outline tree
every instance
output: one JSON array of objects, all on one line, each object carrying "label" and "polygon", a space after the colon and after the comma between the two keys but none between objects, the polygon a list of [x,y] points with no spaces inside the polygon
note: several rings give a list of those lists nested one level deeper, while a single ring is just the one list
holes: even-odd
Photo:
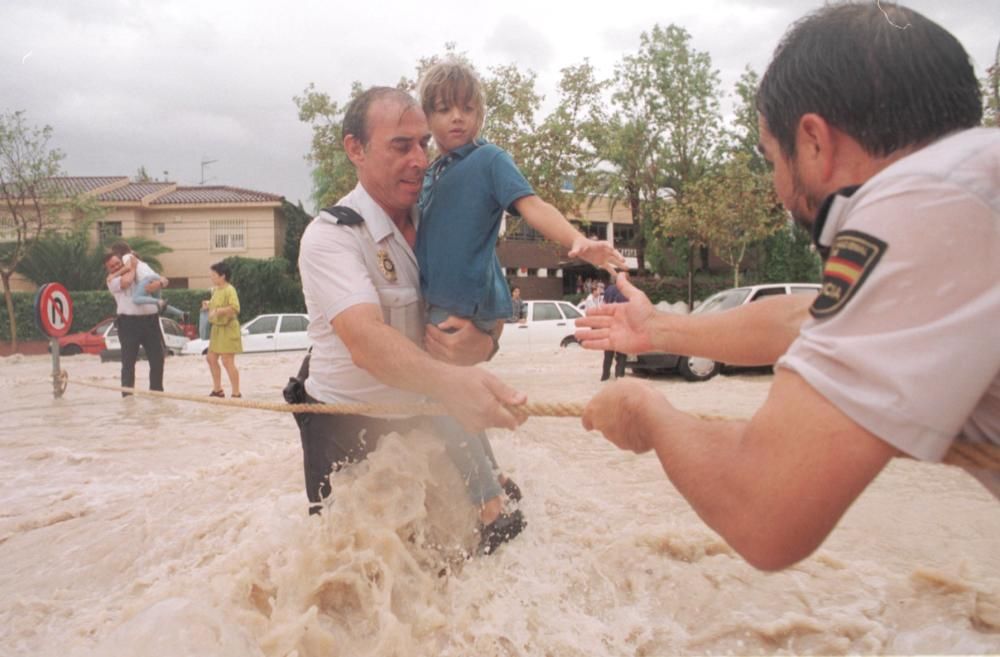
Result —
[{"label": "tree", "polygon": [[822,273],[822,261],[812,246],[812,241],[808,232],[793,222],[786,222],[783,226],[766,240],[764,244],[762,263],[758,268],[758,277],[761,283],[774,282],[820,282]]},{"label": "tree", "polygon": [[594,136],[601,159],[609,166],[604,187],[613,201],[628,201],[635,225],[638,267],[644,269],[645,232],[642,221],[656,221],[663,216],[669,198],[681,198],[685,184],[698,178],[707,167],[718,137],[719,113],[718,73],[711,68],[710,56],[690,48],[690,35],[682,28],[672,25],[664,29],[657,24],[651,32],[641,34],[639,53],[625,57],[616,69],[612,99],[615,112],[604,124],[606,134],[602,137],[599,130]]},{"label": "tree", "polygon": [[726,132],[731,140],[730,151],[745,153],[750,159],[750,167],[753,171],[762,172],[769,170],[766,161],[758,149],[760,141],[760,132],[755,99],[757,89],[759,85],[759,76],[753,69],[748,66],[736,84],[735,94],[740,100],[735,109],[734,127]]},{"label": "tree", "polygon": [[17,272],[37,285],[52,281],[58,281],[70,291],[102,289],[105,285],[105,271],[103,263],[103,248],[91,246],[87,231],[78,229],[65,233],[52,233],[41,237],[33,244],[17,267]]},{"label": "tree", "polygon": [[52,178],[58,175],[63,154],[47,146],[52,134],[51,126],[28,126],[22,111],[0,114],[0,201],[3,205],[0,211],[0,273],[10,325],[11,348],[17,349],[17,329],[11,290],[11,280],[18,266],[32,245],[47,231],[61,224],[63,218],[72,207],[53,184]]},{"label": "tree", "polygon": [[[306,158],[316,166],[313,172],[313,199],[318,207],[324,207],[334,203],[350,191],[357,183],[354,167],[344,151],[341,130],[343,114],[349,101],[342,105],[332,100],[328,94],[317,91],[314,84],[310,83],[302,95],[293,98],[299,109],[299,120],[311,124],[313,133],[311,149]],[[352,83],[351,100],[363,91],[360,81],[356,81]]]},{"label": "tree", "polygon": [[719,257],[733,269],[733,287],[740,285],[740,271],[750,247],[770,236],[787,223],[786,215],[782,209],[769,179],[764,173],[753,170],[751,157],[743,151],[737,151],[718,170],[689,185],[683,207],[697,218],[693,222],[705,243],[710,243]]},{"label": "tree", "polygon": [[596,79],[593,66],[586,59],[581,65],[563,68],[559,88],[559,104],[533,132],[533,160],[527,175],[537,194],[568,216],[579,215],[580,206],[597,184],[596,172],[597,156],[586,135],[593,133],[606,83]]},{"label": "tree", "polygon": [[297,266],[301,239],[305,229],[312,218],[304,209],[301,203],[294,205],[283,199],[280,210],[285,219],[286,224],[285,239],[283,254],[289,265],[289,272],[294,278],[298,279],[298,270]]},{"label": "tree", "polygon": [[[79,221],[64,231],[46,233],[33,243],[17,268],[17,272],[37,285],[57,280],[70,291],[104,289],[106,284],[106,273],[103,262],[108,242],[91,245],[90,237],[93,219]],[[141,260],[157,271],[162,271],[162,266],[157,256],[173,251],[158,241],[142,237],[132,237],[124,240]]]},{"label": "tree", "polygon": [[984,96],[984,110],[983,125],[991,127],[1000,127],[1000,41],[998,41],[994,63],[987,71],[983,86],[985,91]]}]

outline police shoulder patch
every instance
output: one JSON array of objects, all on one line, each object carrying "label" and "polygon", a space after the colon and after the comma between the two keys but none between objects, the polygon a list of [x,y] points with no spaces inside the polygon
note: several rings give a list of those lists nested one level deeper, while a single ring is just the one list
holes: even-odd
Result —
[{"label": "police shoulder patch", "polygon": [[885,242],[860,231],[849,230],[838,233],[835,237],[828,257],[824,263],[822,286],[820,293],[810,309],[812,316],[818,319],[833,315],[845,305],[865,281],[878,262],[888,246]]}]

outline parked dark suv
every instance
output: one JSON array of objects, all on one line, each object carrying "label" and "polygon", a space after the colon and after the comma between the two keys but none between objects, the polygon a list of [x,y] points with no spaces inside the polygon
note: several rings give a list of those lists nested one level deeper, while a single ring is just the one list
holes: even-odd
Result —
[{"label": "parked dark suv", "polygon": [[[689,381],[706,381],[720,372],[724,364],[705,358],[686,356],[660,352],[651,352],[642,354],[629,356],[626,365],[638,374],[667,373],[677,371]],[[817,294],[820,288],[819,284],[801,283],[782,283],[780,284],[767,284],[733,288],[715,294],[696,307],[692,314],[719,312],[771,296],[790,294]]]}]

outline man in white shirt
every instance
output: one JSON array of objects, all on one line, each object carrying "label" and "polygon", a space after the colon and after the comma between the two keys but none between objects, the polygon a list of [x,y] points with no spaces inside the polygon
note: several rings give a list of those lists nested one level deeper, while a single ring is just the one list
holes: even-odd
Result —
[{"label": "man in white shirt", "polygon": [[[792,295],[766,300],[721,313],[682,317],[656,313],[645,296],[620,278],[628,304],[604,307],[579,323],[583,347],[631,352],[667,351],[745,365],[778,363],[773,385],[764,407],[748,422],[708,422],[680,412],[647,386],[630,381],[603,390],[587,407],[582,422],[625,450],[656,452],[667,475],[703,519],[752,564],[763,569],[781,569],[809,555],[823,541],[847,509],[894,455],[938,461],[955,440],[1000,444],[1000,240],[1000,130],[980,128],[983,99],[966,50],[950,33],[911,9],[867,3],[827,6],[793,25],[780,44],[757,92],[761,152],[772,165],[775,191],[797,222],[810,227],[825,264],[821,294],[814,300]],[[995,495],[1000,495],[997,473],[972,471]]]},{"label": "man in white shirt", "polygon": [[[115,299],[117,310],[116,326],[121,347],[121,387],[131,388],[135,387],[135,366],[140,346],[144,349],[149,366],[149,390],[163,391],[164,364],[165,360],[162,334],[159,323],[159,307],[154,304],[138,304],[134,302],[130,286],[135,284],[135,274],[131,271],[118,276],[108,277],[107,286]],[[123,269],[123,264],[119,256],[114,253],[105,255],[104,264],[110,275]],[[123,397],[130,394],[122,392]],[[165,280],[158,282],[162,286]]]},{"label": "man in white shirt", "polygon": [[[344,147],[357,171],[359,184],[335,206],[325,210],[305,229],[298,259],[310,321],[308,331],[313,345],[305,387],[307,401],[324,403],[419,404],[429,399],[442,403],[455,419],[446,430],[451,437],[464,429],[474,435],[487,427],[515,428],[525,419],[510,409],[525,402],[525,397],[485,370],[469,366],[494,354],[498,338],[481,332],[466,319],[450,318],[443,327],[426,326],[414,245],[418,218],[415,208],[427,166],[428,125],[421,108],[407,93],[389,88],[372,88],[353,101],[344,116]],[[407,431],[434,421],[434,432],[440,435],[442,420],[385,415],[300,415],[307,492],[314,514],[330,492],[329,474],[344,464],[362,459],[376,446],[379,437],[391,431]],[[517,534],[524,525],[519,514],[503,514],[500,483],[489,465],[479,469],[471,484],[484,502],[480,515],[492,548]],[[451,448],[461,444],[479,463],[496,462],[484,437],[445,441],[453,460],[459,460]],[[509,497],[516,488],[509,480],[503,482]]]}]

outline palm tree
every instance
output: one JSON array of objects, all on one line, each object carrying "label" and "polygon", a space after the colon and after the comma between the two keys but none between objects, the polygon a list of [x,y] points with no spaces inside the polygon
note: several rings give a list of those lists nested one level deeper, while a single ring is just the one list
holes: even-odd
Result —
[{"label": "palm tree", "polygon": [[[91,247],[87,229],[83,228],[69,233],[52,232],[38,239],[19,264],[16,271],[37,285],[57,281],[71,291],[104,289],[106,276],[103,261],[106,250],[104,246]],[[140,259],[157,271],[161,271],[162,266],[156,256],[173,251],[158,241],[142,237],[134,237],[125,240]]]}]

